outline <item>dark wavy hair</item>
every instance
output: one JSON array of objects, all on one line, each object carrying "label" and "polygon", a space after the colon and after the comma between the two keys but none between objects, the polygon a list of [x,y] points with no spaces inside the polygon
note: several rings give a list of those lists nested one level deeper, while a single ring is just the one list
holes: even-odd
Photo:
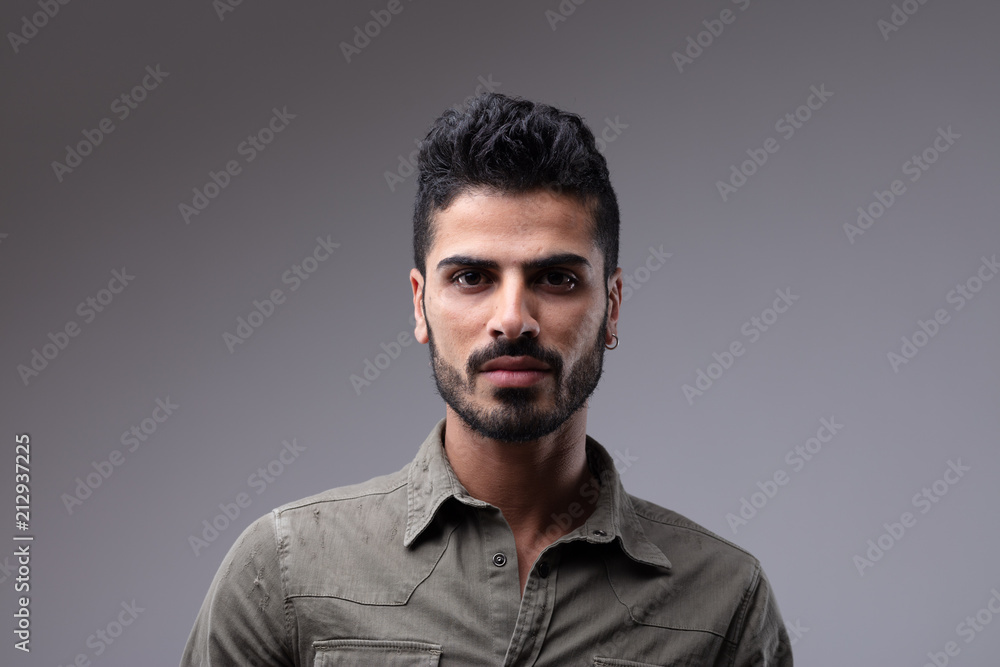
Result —
[{"label": "dark wavy hair", "polygon": [[596,146],[594,135],[579,115],[563,111],[551,106],[497,93],[484,93],[472,99],[464,109],[449,108],[434,123],[419,148],[417,193],[414,206],[413,233],[414,262],[420,273],[426,277],[426,255],[433,241],[432,219],[434,211],[446,209],[456,196],[480,187],[498,192],[518,194],[538,189],[547,189],[575,197],[589,209],[594,224],[593,236],[598,247],[603,251],[605,284],[617,266],[619,249],[619,208],[605,159]]}]

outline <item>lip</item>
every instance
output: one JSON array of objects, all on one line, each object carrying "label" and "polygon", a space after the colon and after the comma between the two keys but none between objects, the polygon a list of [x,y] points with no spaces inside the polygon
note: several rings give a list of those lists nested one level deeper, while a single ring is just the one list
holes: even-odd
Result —
[{"label": "lip", "polygon": [[496,371],[549,371],[549,366],[538,360],[527,356],[503,356],[489,361],[480,368],[481,372]]},{"label": "lip", "polygon": [[550,373],[550,367],[539,360],[526,356],[504,356],[489,361],[481,367],[481,374],[498,386],[509,387],[526,387],[538,383]]},{"label": "lip", "polygon": [[498,369],[496,370],[483,371],[481,374],[498,386],[509,387],[525,387],[530,386],[540,381],[549,374],[548,370],[533,369],[525,370],[516,370]]}]

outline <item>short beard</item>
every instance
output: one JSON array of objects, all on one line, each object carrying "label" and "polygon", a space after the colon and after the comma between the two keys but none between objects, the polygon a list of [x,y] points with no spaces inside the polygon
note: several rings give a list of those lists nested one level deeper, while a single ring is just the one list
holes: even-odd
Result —
[{"label": "short beard", "polygon": [[[438,394],[470,428],[485,438],[503,442],[517,443],[536,440],[557,430],[573,415],[584,406],[595,390],[603,373],[603,362],[605,350],[604,337],[608,319],[608,307],[606,298],[603,323],[593,344],[563,382],[563,359],[558,353],[543,349],[534,338],[520,337],[514,340],[500,338],[492,345],[471,355],[465,370],[465,380],[459,370],[441,358],[435,345],[432,330],[424,308],[430,348],[432,371]],[[549,365],[556,387],[555,406],[547,412],[536,405],[542,391],[538,386],[518,387],[494,387],[491,394],[504,405],[490,409],[479,408],[472,401],[476,385],[473,379],[481,366],[488,361],[503,356],[523,356],[533,357]]]}]

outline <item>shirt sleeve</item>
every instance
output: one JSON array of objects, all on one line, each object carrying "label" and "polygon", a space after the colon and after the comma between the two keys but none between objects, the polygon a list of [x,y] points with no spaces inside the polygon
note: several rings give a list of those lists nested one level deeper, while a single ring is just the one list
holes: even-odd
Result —
[{"label": "shirt sleeve", "polygon": [[772,589],[763,570],[759,570],[759,576],[751,590],[733,660],[732,667],[793,667],[793,661],[790,640]]},{"label": "shirt sleeve", "polygon": [[225,557],[211,584],[197,617],[183,654],[180,667],[222,667],[293,666],[290,618],[286,617],[286,601],[282,582],[273,514],[268,514],[254,521],[241,535]]}]

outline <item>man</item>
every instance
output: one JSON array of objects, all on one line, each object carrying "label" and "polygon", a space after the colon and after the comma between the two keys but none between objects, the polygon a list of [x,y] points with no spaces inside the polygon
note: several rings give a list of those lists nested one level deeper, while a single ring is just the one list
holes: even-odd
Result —
[{"label": "man", "polygon": [[789,639],[768,582],[756,558],[678,514],[625,493],[608,450],[586,434],[587,402],[602,375],[604,349],[616,348],[622,281],[618,260],[618,208],[605,161],[579,116],[499,94],[486,94],[440,116],[421,146],[414,223],[414,268],[410,274],[418,342],[429,343],[433,375],[446,412],[421,445],[413,462],[398,472],[289,503],[252,523],[227,555],[205,599],[182,660],[182,666],[277,665],[554,665],[792,666]]}]

